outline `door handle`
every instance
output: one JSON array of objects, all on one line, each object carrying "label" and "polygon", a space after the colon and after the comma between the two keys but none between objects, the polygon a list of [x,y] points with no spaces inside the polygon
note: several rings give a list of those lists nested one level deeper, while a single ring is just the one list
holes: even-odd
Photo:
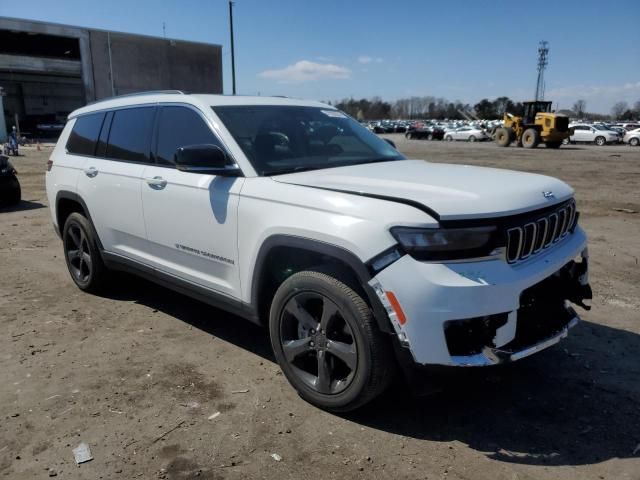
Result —
[{"label": "door handle", "polygon": [[92,178],[98,175],[98,170],[94,167],[90,167],[85,169],[84,168],[84,173],[85,173],[87,177]]},{"label": "door handle", "polygon": [[148,185],[152,188],[157,189],[162,189],[166,187],[167,183],[167,181],[161,177],[159,176],[155,176],[157,177],[150,178],[146,178],[145,180]]}]

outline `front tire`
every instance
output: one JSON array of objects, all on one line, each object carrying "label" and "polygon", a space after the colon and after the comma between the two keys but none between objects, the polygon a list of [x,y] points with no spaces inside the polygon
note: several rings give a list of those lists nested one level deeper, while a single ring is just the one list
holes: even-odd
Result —
[{"label": "front tire", "polygon": [[303,399],[323,409],[336,412],[344,412],[353,410],[372,400],[388,386],[395,365],[388,341],[379,330],[369,307],[360,295],[336,276],[309,270],[296,273],[284,281],[277,290],[271,306],[269,324],[271,342],[277,360],[288,380]]},{"label": "front tire", "polygon": [[640,139],[635,137],[630,139],[629,144],[632,146],[639,146],[640,144]]},{"label": "front tire", "polygon": [[540,135],[537,130],[533,128],[528,128],[530,129],[525,130],[522,136],[522,146],[526,148],[536,148],[540,142]]},{"label": "front tire", "polygon": [[468,140],[470,142],[476,142],[477,140],[477,138],[473,135],[471,135]]},{"label": "front tire", "polygon": [[83,291],[94,293],[99,292],[106,282],[107,271],[100,254],[95,232],[90,222],[81,213],[71,213],[65,222],[62,236],[65,259],[71,276],[75,284]]},{"label": "front tire", "polygon": [[453,140],[453,137],[450,135],[446,135],[448,136],[445,136],[444,140],[450,142],[454,141]]},{"label": "front tire", "polygon": [[512,134],[511,129],[501,127],[501,128],[496,129],[495,136],[495,140],[497,145],[501,147],[508,147],[512,140]]}]

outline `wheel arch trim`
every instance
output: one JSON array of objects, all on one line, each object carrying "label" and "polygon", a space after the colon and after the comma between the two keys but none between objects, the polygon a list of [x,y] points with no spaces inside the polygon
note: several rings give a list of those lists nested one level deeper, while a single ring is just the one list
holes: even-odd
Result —
[{"label": "wheel arch trim", "polygon": [[261,282],[264,277],[265,269],[269,254],[274,248],[283,247],[300,249],[334,258],[347,266],[355,276],[363,289],[366,295],[379,327],[384,333],[395,333],[387,316],[386,311],[369,282],[372,278],[365,262],[361,261],[355,254],[341,246],[314,239],[286,234],[275,234],[268,237],[261,245],[255,260],[251,281],[251,291],[250,296],[252,305],[258,308],[261,290]]},{"label": "wheel arch trim", "polygon": [[93,228],[100,252],[104,250],[102,243],[97,232],[88,207],[85,201],[77,193],[66,190],[61,190],[56,193],[55,208],[55,216],[60,236],[62,237],[64,225],[60,225],[60,216],[59,207],[60,201],[64,199],[73,201],[79,204],[82,208],[88,220]]}]

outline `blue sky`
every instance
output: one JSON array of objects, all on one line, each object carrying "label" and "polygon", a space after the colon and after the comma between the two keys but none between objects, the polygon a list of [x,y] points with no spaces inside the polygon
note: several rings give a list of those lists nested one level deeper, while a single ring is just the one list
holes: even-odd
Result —
[{"label": "blue sky", "polygon": [[[450,2],[368,0],[237,0],[234,8],[237,85],[239,93],[268,95],[279,94],[321,100],[378,96],[390,100],[413,95],[432,95],[472,103],[504,94],[520,101],[532,97],[535,89],[537,43],[543,39],[550,42],[550,58],[546,77],[547,99],[557,102],[560,108],[569,108],[577,98],[586,99],[588,111],[608,113],[614,102],[624,100],[631,104],[640,99],[640,14],[628,5],[587,0],[544,3],[465,0]],[[27,0],[13,1],[3,0],[0,4],[0,15],[161,36],[164,21],[168,37],[221,44],[223,48],[224,88],[230,94],[231,87],[227,1],[223,0],[154,1],[150,0]],[[549,7],[531,15],[532,6]]]}]

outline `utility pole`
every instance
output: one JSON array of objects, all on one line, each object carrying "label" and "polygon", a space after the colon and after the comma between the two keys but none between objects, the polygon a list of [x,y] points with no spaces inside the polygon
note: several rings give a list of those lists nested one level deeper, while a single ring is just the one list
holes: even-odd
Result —
[{"label": "utility pole", "polygon": [[547,41],[540,41],[538,51],[538,60],[537,67],[538,73],[536,90],[535,95],[535,101],[544,100],[544,73],[545,69],[548,64],[548,56],[549,50]]},{"label": "utility pole", "polygon": [[229,15],[230,29],[231,51],[232,73],[232,94],[236,96],[235,66],[234,43],[233,20],[233,6],[234,2],[230,0],[229,3]]}]

